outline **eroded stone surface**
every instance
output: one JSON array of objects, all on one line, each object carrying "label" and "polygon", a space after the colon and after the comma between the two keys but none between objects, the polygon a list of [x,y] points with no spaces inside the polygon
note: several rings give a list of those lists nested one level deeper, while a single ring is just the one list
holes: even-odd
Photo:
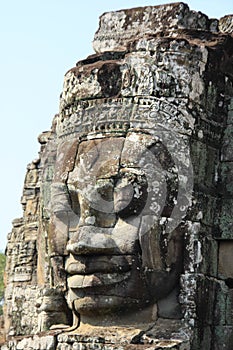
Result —
[{"label": "eroded stone surface", "polygon": [[141,37],[152,35],[162,36],[165,35],[176,37],[179,30],[187,29],[192,30],[213,31],[214,33],[217,29],[217,20],[210,20],[207,16],[200,12],[190,11],[188,6],[183,3],[174,3],[176,4],[171,4],[156,6],[150,6],[142,8],[137,8],[117,11],[103,14],[100,18],[100,27],[96,34],[93,42],[93,46],[96,52],[113,51],[123,51],[131,45],[133,41]]},{"label": "eroded stone surface", "polygon": [[[8,342],[0,348],[7,350],[28,349],[104,349],[137,349],[216,350],[222,347],[231,350],[233,311],[232,282],[232,172],[233,76],[232,55],[231,16],[225,16],[219,21],[210,19],[204,14],[190,10],[186,4],[177,3],[105,13],[100,19],[100,26],[93,43],[96,54],[80,62],[65,75],[59,114],[55,115],[51,129],[38,137],[41,146],[39,157],[28,166],[22,195],[23,217],[14,221],[7,247],[5,325]],[[46,333],[52,325],[53,331]],[[67,327],[68,334],[62,331]]]}]

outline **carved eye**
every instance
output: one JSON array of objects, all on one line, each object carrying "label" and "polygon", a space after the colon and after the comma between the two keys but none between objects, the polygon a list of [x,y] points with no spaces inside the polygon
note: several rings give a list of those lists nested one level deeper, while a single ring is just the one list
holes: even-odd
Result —
[{"label": "carved eye", "polygon": [[147,194],[147,185],[146,181],[142,182],[134,175],[132,177],[128,176],[123,177],[117,181],[114,190],[114,208],[115,212],[119,214],[120,217],[128,217],[134,215],[138,215],[144,207],[146,202]]},{"label": "carved eye", "polygon": [[98,179],[95,187],[98,193],[101,197],[103,199],[107,201],[112,202],[113,200],[113,195],[114,183],[113,179]]},{"label": "carved eye", "polygon": [[134,193],[134,189],[132,183],[129,182],[127,178],[122,178],[117,181],[114,190],[114,208],[116,212],[119,212],[125,208],[131,203]]},{"label": "carved eye", "polygon": [[80,215],[80,206],[78,196],[78,191],[73,189],[70,189],[69,187],[69,193],[70,199],[72,210],[73,210],[75,214]]}]

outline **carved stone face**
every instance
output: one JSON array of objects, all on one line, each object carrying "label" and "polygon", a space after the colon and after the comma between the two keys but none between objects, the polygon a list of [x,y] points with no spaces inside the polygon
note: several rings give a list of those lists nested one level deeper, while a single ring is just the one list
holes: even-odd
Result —
[{"label": "carved stone face", "polygon": [[[73,170],[69,174],[67,183],[72,207],[79,219],[77,226],[69,232],[70,237],[67,245],[68,257],[66,263],[67,280],[69,292],[68,301],[71,307],[81,315],[113,314],[117,311],[123,313],[132,310],[141,310],[170,293],[176,284],[179,276],[182,256],[181,252],[182,246],[179,234],[175,234],[164,243],[160,227],[158,223],[160,212],[156,209],[161,201],[158,196],[162,188],[153,189],[152,183],[163,185],[163,181],[154,178],[152,182],[146,171],[146,161],[151,162],[150,156],[145,155],[145,150],[139,146],[122,137],[114,138],[84,141],[79,146]],[[161,176],[161,169],[155,171],[153,176]]]}]

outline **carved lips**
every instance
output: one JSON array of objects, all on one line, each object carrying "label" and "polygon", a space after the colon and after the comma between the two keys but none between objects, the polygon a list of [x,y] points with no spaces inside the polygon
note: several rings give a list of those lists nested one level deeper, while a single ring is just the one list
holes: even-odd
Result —
[{"label": "carved lips", "polygon": [[98,256],[95,255],[91,256],[76,256],[71,254],[67,260],[65,269],[68,273],[72,275],[77,274],[83,275],[92,274],[97,272],[108,273],[113,273],[126,272],[130,270],[131,266],[134,261],[134,257],[131,255],[111,255],[106,256],[102,255]]},{"label": "carved lips", "polygon": [[131,273],[127,272],[122,274],[116,273],[109,274],[99,273],[84,276],[82,275],[75,275],[68,277],[68,286],[69,288],[80,289],[92,287],[105,286],[116,284],[121,282],[129,278]]},{"label": "carved lips", "polygon": [[113,285],[121,282],[129,278],[131,274],[132,263],[133,264],[135,260],[132,255],[106,256],[91,256],[87,257],[83,256],[76,256],[72,255],[67,259],[66,266],[66,270],[71,276],[68,277],[68,286],[71,288],[77,289],[93,287]]}]

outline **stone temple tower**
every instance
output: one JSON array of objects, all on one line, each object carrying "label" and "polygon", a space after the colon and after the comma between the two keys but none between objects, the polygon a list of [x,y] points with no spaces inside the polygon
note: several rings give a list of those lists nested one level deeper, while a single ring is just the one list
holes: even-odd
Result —
[{"label": "stone temple tower", "polygon": [[6,342],[1,346],[1,350],[36,349],[44,350],[99,349],[107,350],[114,349],[233,350],[233,184],[233,14],[219,19],[209,19],[204,13],[192,11],[184,2],[165,5],[135,8],[102,14],[93,42],[94,54],[79,62],[65,76],[59,111],[55,116],[50,130],[41,134],[38,139],[41,146],[38,159],[28,165],[22,196],[23,218],[14,220],[7,246],[6,284],[4,311]]}]

